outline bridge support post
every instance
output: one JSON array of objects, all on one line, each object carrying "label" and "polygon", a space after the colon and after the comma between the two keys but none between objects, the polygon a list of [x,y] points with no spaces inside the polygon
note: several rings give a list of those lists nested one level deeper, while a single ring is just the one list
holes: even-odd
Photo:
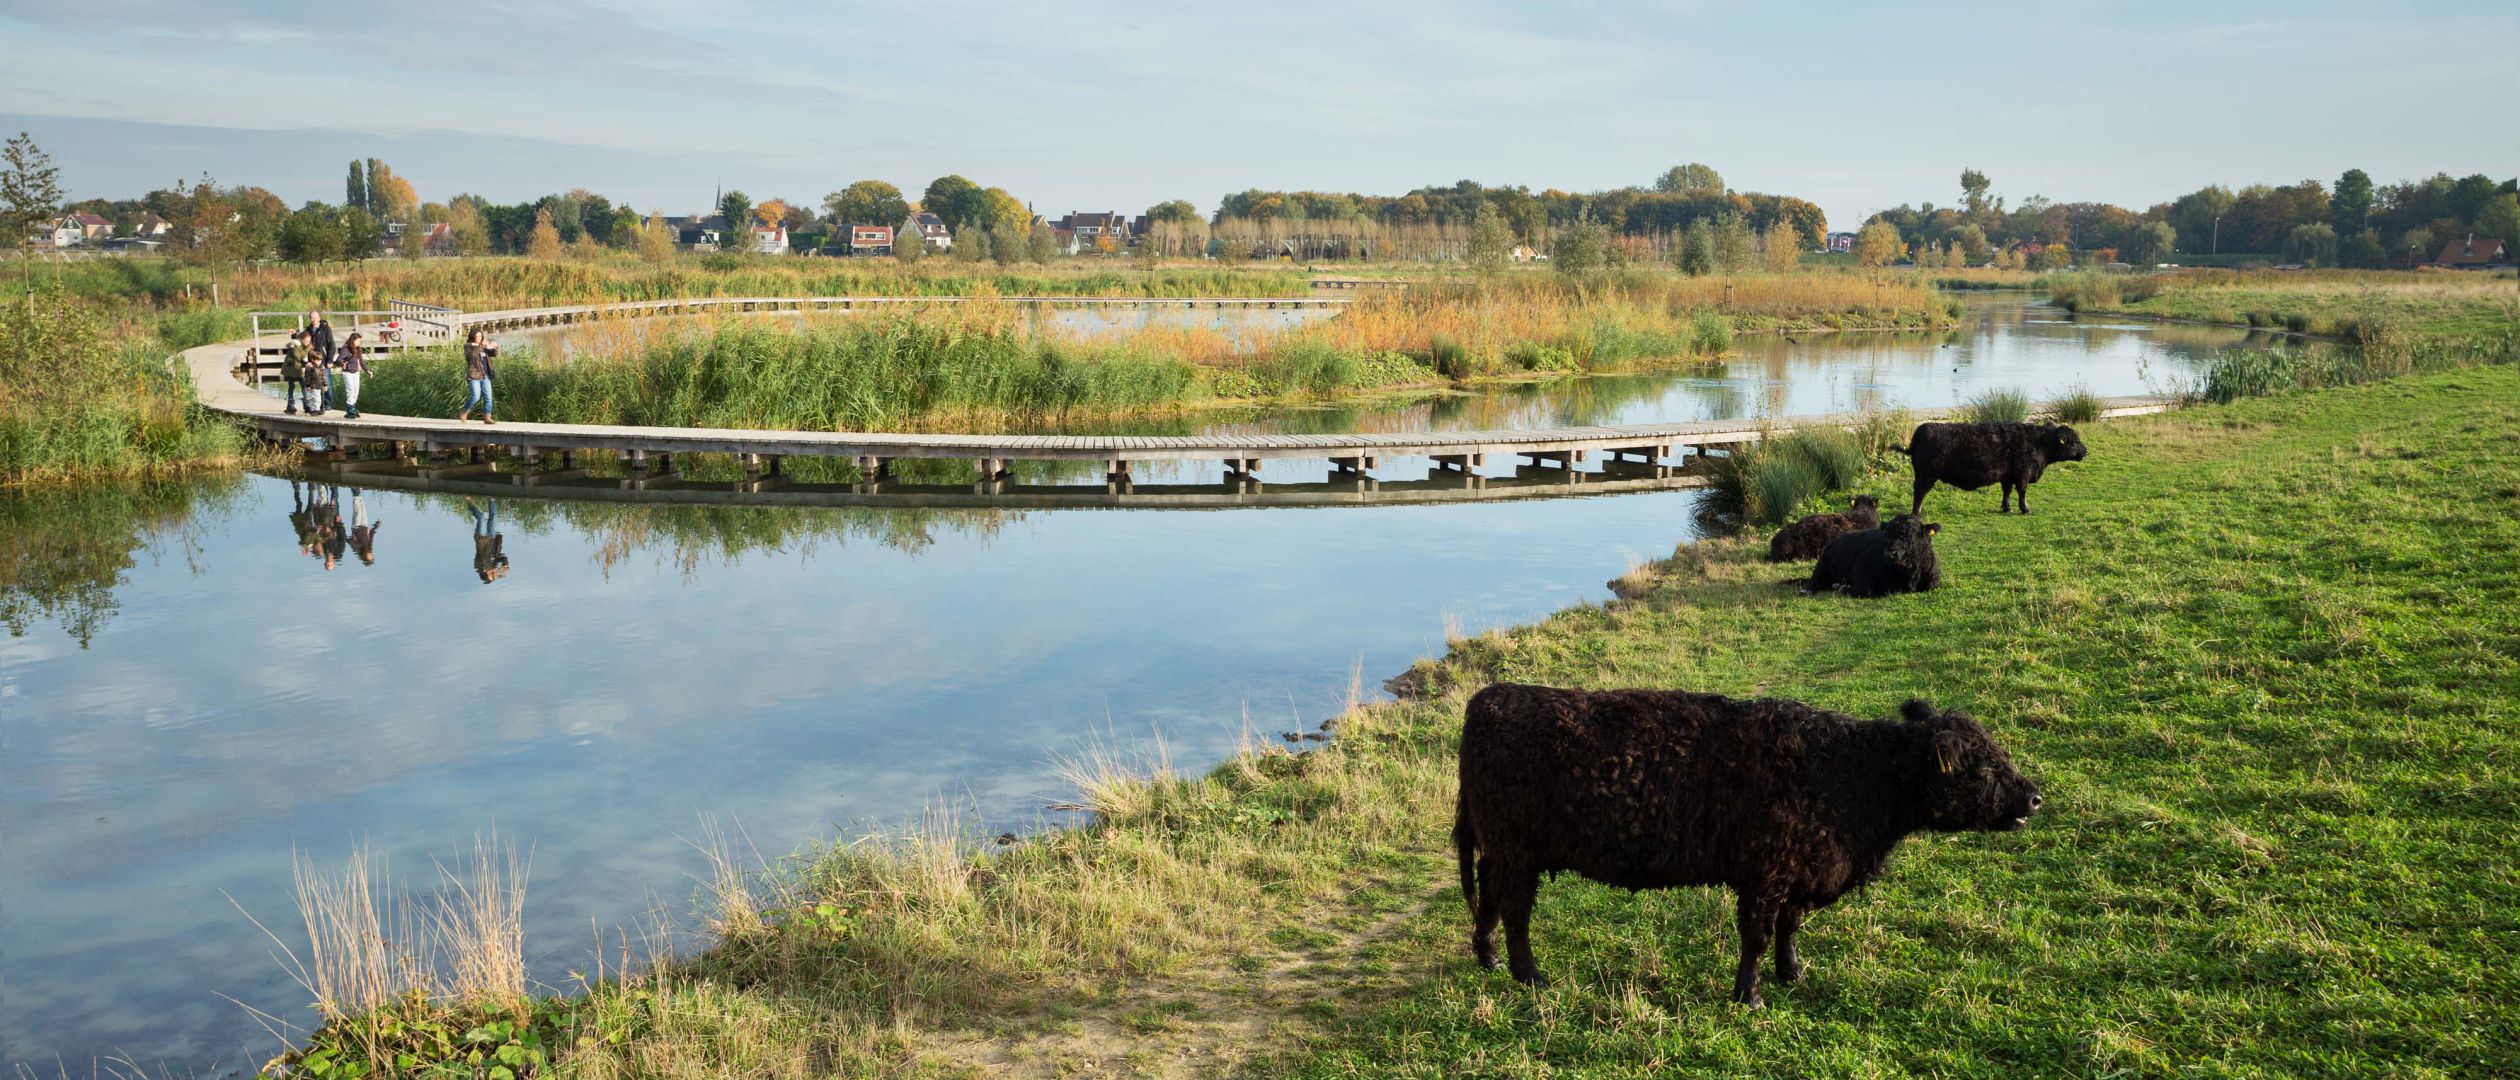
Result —
[{"label": "bridge support post", "polygon": [[979,477],[984,482],[993,482],[1003,479],[1008,472],[1006,459],[994,458],[980,458],[975,463]]},{"label": "bridge support post", "polygon": [[1106,479],[1108,483],[1128,483],[1132,478],[1132,468],[1130,460],[1114,458],[1106,460]]},{"label": "bridge support post", "polygon": [[862,455],[856,458],[855,462],[863,480],[879,480],[889,478],[890,472],[889,468],[891,459],[879,456]]},{"label": "bridge support post", "polygon": [[1370,456],[1353,456],[1349,457],[1332,457],[1330,461],[1335,474],[1342,478],[1363,477],[1367,470],[1377,467],[1378,459]]},{"label": "bridge support post", "polygon": [[1223,461],[1228,480],[1256,480],[1260,462],[1257,458],[1230,458]]},{"label": "bridge support post", "polygon": [[1466,473],[1472,468],[1484,465],[1484,453],[1472,452],[1470,453],[1432,456],[1437,470],[1449,470]]},{"label": "bridge support post", "polygon": [[783,476],[783,455],[767,455],[767,475],[771,477],[778,477]]}]

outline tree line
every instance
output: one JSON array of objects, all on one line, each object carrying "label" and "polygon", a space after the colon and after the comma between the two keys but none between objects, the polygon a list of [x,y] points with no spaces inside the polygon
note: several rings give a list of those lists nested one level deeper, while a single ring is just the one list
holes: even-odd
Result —
[{"label": "tree line", "polygon": [[2331,187],[2314,178],[2284,185],[2208,186],[2140,211],[2105,203],[2055,203],[2036,195],[2008,208],[1982,172],[1964,168],[1958,205],[1904,205],[1873,215],[1858,240],[1858,259],[1914,257],[1921,263],[1995,263],[2037,268],[2081,261],[2150,264],[2187,256],[2254,255],[2317,266],[2380,267],[2429,261],[2449,242],[2471,234],[2520,244],[2520,181],[2477,174],[2455,179],[2446,173],[2381,186],[2359,168],[2345,170]]}]

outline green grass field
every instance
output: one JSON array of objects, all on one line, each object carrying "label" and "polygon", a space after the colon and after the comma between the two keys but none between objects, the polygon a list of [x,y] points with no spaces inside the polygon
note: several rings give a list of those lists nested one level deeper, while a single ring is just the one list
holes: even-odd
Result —
[{"label": "green grass field", "polygon": [[[493,1016],[534,1032],[568,1075],[1896,1076],[2480,1076],[2509,1072],[2520,1037],[2520,859],[2509,837],[2520,810],[2520,369],[2497,365],[2087,426],[2091,460],[2049,471],[2033,517],[1997,515],[1993,492],[1934,494],[1944,589],[1874,602],[1798,596],[1756,537],[1691,545],[1616,582],[1620,600],[1466,640],[1407,674],[1411,699],[1351,711],[1326,749],[1296,755],[1273,741],[1200,777],[1122,778],[1147,760],[1096,754],[1075,770],[1099,821],[1000,848],[936,820],[900,839],[835,845],[709,890],[714,947],[563,1001],[499,998],[395,1011],[395,1027],[353,1020],[321,1044],[355,1058],[421,1031],[465,1031]],[[1803,983],[1769,987],[1763,1011],[1732,1006],[1730,898],[1714,889],[1632,894],[1566,877],[1544,886],[1533,931],[1548,989],[1534,993],[1473,965],[1447,836],[1462,699],[1495,679],[1783,696],[1877,717],[1911,694],[1978,714],[2046,793],[2047,807],[2025,832],[1912,837],[1881,882],[1806,921]],[[1872,475],[1863,488],[1894,495],[1904,478]]]}]

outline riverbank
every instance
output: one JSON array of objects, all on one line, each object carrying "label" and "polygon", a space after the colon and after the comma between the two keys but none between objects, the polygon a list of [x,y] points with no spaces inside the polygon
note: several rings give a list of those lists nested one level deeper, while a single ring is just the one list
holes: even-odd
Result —
[{"label": "riverbank", "polygon": [[[1990,493],[1937,492],[1945,589],[1872,604],[1794,596],[1754,540],[1696,544],[1621,579],[1621,601],[1470,639],[1409,673],[1413,699],[1351,710],[1326,746],[1271,741],[1198,778],[1166,775],[1153,751],[1091,754],[1073,770],[1094,822],[1003,846],[963,835],[940,815],[893,841],[835,845],[746,876],[729,867],[708,894],[711,943],[628,978],[593,970],[581,995],[530,1002],[497,978],[458,989],[459,1004],[401,1004],[318,1038],[321,1053],[563,1063],[572,1075],[949,1075],[974,1071],[1330,1075],[1490,1072],[2167,1072],[2190,1068],[2310,1075],[2487,1071],[2514,1033],[2513,925],[2501,899],[2520,867],[2500,838],[2520,806],[2512,776],[2520,554],[2507,509],[2520,492],[2520,371],[2496,367],[2207,407],[2086,428],[2091,460],[2050,472],[2036,517],[1997,516]],[[1653,685],[1790,697],[1877,716],[1911,693],[1978,713],[2048,793],[2048,807],[2026,833],[1915,839],[1879,885],[1811,919],[1805,941],[1812,974],[1755,1014],[1729,1006],[1730,908],[1709,890],[1632,895],[1565,877],[1545,886],[1534,930],[1551,989],[1532,994],[1472,965],[1447,838],[1460,701],[1500,677],[1572,685]]]},{"label": "riverbank", "polygon": [[2052,301],[2071,311],[2131,315],[2276,330],[2348,340],[2368,341],[2389,338],[2448,341],[2481,348],[2503,344],[2520,331],[2520,288],[2509,273],[2369,271],[2255,271],[2191,270],[2147,275],[2088,273],[2062,274],[2043,279]]}]

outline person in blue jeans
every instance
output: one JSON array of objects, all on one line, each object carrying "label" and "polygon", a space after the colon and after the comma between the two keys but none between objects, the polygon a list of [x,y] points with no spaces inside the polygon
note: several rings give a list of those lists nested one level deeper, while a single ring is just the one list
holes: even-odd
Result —
[{"label": "person in blue jeans", "polygon": [[489,499],[487,509],[468,498],[466,504],[473,522],[474,555],[473,568],[481,583],[488,584],[507,575],[510,562],[503,549],[503,538],[498,529],[496,499]]},{"label": "person in blue jeans", "polygon": [[496,345],[488,340],[483,330],[475,328],[468,332],[464,352],[468,396],[456,419],[459,423],[465,421],[476,406],[482,411],[484,424],[493,424],[492,362],[496,355]]}]

